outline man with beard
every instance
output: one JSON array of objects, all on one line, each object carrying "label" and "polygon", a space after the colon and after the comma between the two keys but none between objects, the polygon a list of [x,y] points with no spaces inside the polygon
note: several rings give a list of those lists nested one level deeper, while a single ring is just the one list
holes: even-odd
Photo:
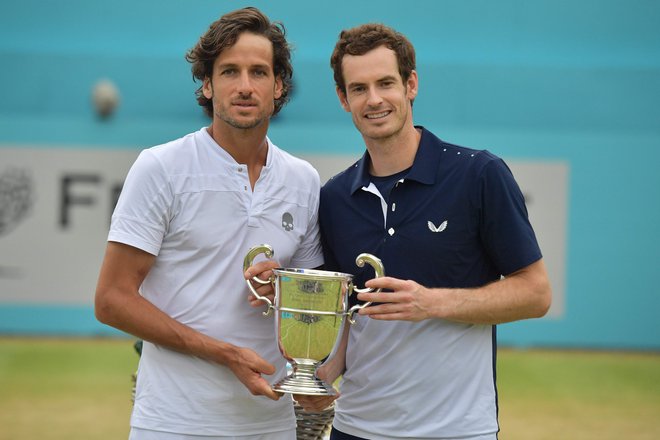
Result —
[{"label": "man with beard", "polygon": [[[286,363],[278,351],[271,320],[263,319],[260,310],[245,305],[248,292],[241,262],[250,247],[268,241],[277,251],[278,262],[286,266],[317,267],[323,264],[317,218],[320,182],[318,174],[308,163],[294,157],[275,146],[267,136],[270,118],[285,105],[292,77],[289,48],[282,24],[273,23],[256,8],[245,8],[226,14],[214,23],[187,54],[194,77],[203,82],[197,93],[198,102],[212,119],[210,125],[177,140],[144,150],[130,169],[112,219],[105,257],[101,268],[96,293],[95,311],[98,320],[144,340],[138,373],[135,402],[131,420],[130,440],[166,439],[171,440],[198,439],[295,440],[295,419],[290,395],[282,399],[268,384],[285,375]],[[262,263],[259,275],[273,265]]]}]

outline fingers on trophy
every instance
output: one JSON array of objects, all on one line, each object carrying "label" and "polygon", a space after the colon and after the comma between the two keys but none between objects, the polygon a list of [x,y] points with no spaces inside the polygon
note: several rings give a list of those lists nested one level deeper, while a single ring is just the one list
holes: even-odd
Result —
[{"label": "fingers on trophy", "polygon": [[[266,316],[275,310],[275,329],[279,350],[292,367],[289,375],[271,386],[277,392],[307,395],[336,395],[336,389],[316,376],[316,369],[334,356],[346,321],[354,323],[353,315],[361,308],[368,307],[370,302],[349,307],[348,298],[354,291],[358,293],[375,291],[367,287],[362,289],[353,286],[353,275],[344,273],[311,269],[289,268],[277,268],[272,270],[273,276],[266,281],[255,276],[245,281],[253,296],[267,304]],[[274,255],[273,248],[265,243],[251,248],[245,257],[243,271],[247,270],[258,255],[262,254],[271,259]],[[373,267],[376,277],[384,277],[384,268],[379,258],[367,253],[362,253],[356,259],[356,265],[363,268],[366,263]],[[252,284],[272,284],[275,292],[274,302],[259,294]]]}]

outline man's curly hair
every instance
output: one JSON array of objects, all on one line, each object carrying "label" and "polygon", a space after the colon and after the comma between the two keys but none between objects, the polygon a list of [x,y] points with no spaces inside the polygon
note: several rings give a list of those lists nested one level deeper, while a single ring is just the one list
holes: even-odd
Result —
[{"label": "man's curly hair", "polygon": [[384,46],[394,51],[396,55],[400,74],[404,83],[407,81],[412,71],[416,69],[415,50],[409,40],[402,34],[387,26],[377,23],[368,23],[341,32],[331,56],[330,65],[333,70],[335,83],[338,89],[346,94],[346,85],[342,70],[342,60],[345,55],[359,56],[379,47]]},{"label": "man's curly hair", "polygon": [[[259,9],[252,7],[246,7],[226,14],[216,21],[212,23],[206,33],[201,36],[197,44],[187,52],[185,59],[192,64],[193,78],[202,82],[212,76],[214,62],[222,51],[234,45],[241,33],[248,32],[263,36],[273,44],[273,68],[275,77],[281,78],[283,87],[281,97],[275,100],[273,115],[277,114],[286,103],[292,86],[293,69],[291,63],[291,49],[285,37],[286,32],[283,24],[279,22],[271,22]],[[213,106],[211,100],[205,97],[202,90],[202,85],[195,92],[199,105],[203,107],[205,112],[209,117],[213,117]]]}]

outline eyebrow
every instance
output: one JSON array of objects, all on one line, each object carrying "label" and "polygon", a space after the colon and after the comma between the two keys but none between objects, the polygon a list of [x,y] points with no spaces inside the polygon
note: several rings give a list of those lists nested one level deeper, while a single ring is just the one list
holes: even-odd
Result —
[{"label": "eyebrow", "polygon": [[[260,68],[272,71],[274,68],[270,64],[264,63],[255,63],[257,64],[253,64],[249,65],[249,68]],[[217,68],[226,68],[228,67],[235,68],[239,67],[239,64],[231,62],[227,63],[222,63],[218,64]]]},{"label": "eyebrow", "polygon": [[[393,81],[398,81],[397,77],[393,75],[387,75],[385,76],[377,79],[376,82]],[[351,82],[353,83],[348,83],[345,87],[350,88],[358,86],[362,86],[366,84],[365,82]]]}]

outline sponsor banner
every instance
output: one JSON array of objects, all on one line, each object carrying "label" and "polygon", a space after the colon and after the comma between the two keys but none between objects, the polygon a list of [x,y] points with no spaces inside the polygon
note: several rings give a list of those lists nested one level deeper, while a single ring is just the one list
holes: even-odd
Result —
[{"label": "sponsor banner", "polygon": [[[92,304],[99,269],[103,256],[111,214],[121,189],[124,178],[140,151],[123,149],[34,148],[5,146],[0,149],[0,307],[14,305],[36,305],[75,306]],[[566,265],[567,216],[569,167],[566,163],[535,161],[507,161],[526,196],[530,217],[540,242],[553,285],[554,301],[549,317],[561,317],[564,312],[564,292]],[[301,154],[318,169],[323,181],[353,163],[357,157]]]},{"label": "sponsor banner", "polygon": [[93,299],[98,272],[103,256],[111,214],[126,174],[139,152],[127,150],[10,148],[4,147],[0,149],[0,303],[90,304]]}]

